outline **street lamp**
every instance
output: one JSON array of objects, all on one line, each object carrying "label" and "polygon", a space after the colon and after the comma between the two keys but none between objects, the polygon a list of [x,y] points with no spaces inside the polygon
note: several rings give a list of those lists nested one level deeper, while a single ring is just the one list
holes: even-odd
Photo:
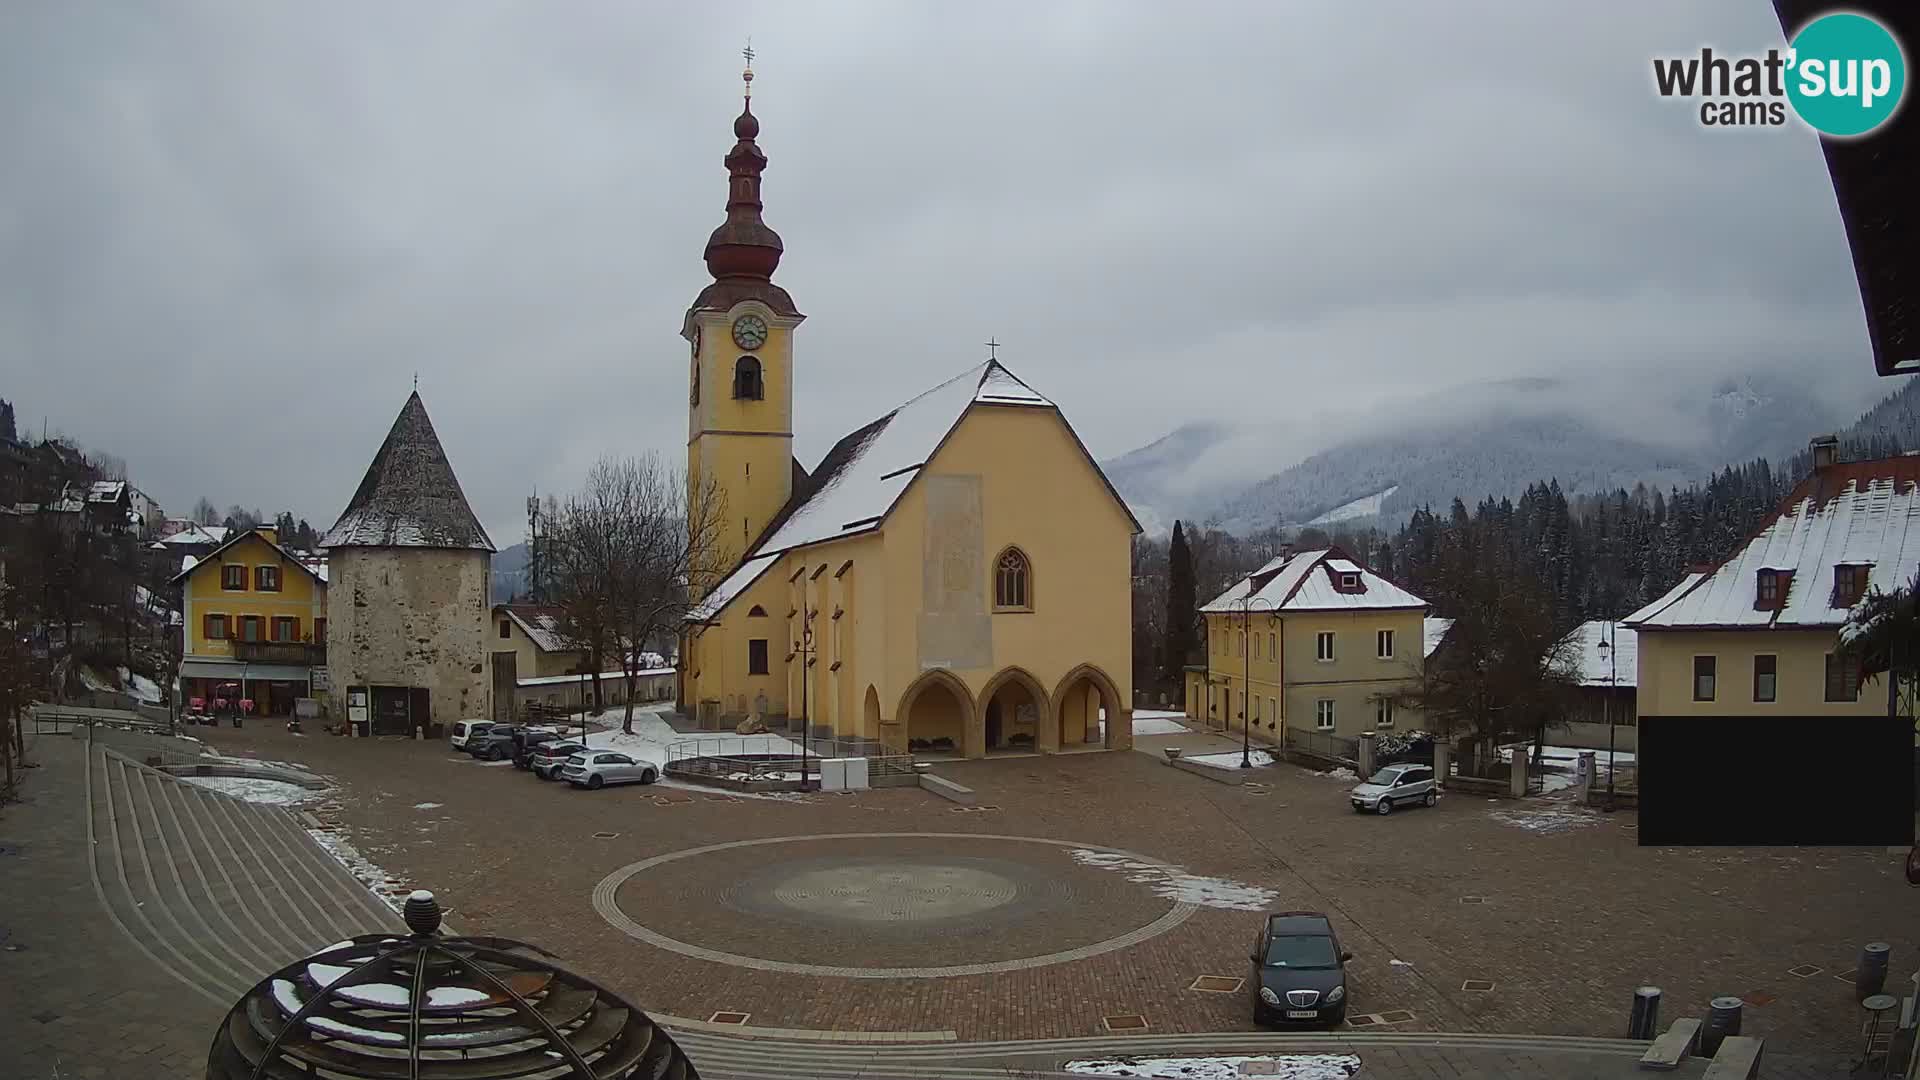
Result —
[{"label": "street lamp", "polygon": [[1246,703],[1251,690],[1249,641],[1251,611],[1257,606],[1263,606],[1271,620],[1273,607],[1271,602],[1262,597],[1252,595],[1237,602],[1242,614],[1241,642],[1243,655],[1243,683],[1239,714],[1243,729],[1243,755],[1240,768],[1251,768],[1250,751],[1250,724],[1247,716]]},{"label": "street lamp", "polygon": [[803,791],[807,782],[810,742],[810,718],[808,714],[807,681],[807,669],[816,650],[813,640],[812,620],[816,612],[807,608],[807,602],[803,589],[801,617],[801,639],[794,643],[794,652],[801,665],[801,695],[800,708],[802,728],[802,758],[801,783]]},{"label": "street lamp", "polygon": [[1615,807],[1614,777],[1615,765],[1616,735],[1612,706],[1617,688],[1617,651],[1613,642],[1617,637],[1617,622],[1609,621],[1605,633],[1598,645],[1599,652],[1609,665],[1608,691],[1603,701],[1603,709],[1609,729],[1609,745],[1606,810],[1611,813]]}]

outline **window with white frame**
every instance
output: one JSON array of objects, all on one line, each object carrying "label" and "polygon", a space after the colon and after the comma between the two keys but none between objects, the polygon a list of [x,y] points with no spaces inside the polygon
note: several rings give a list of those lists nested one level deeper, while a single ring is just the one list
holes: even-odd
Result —
[{"label": "window with white frame", "polygon": [[1335,660],[1335,632],[1325,631],[1316,633],[1316,660],[1323,662],[1329,662]]},{"label": "window with white frame", "polygon": [[1316,727],[1322,730],[1329,730],[1335,727],[1335,701],[1331,699],[1318,699],[1315,704],[1315,715]]},{"label": "window with white frame", "polygon": [[1393,700],[1386,698],[1381,698],[1376,701],[1376,716],[1375,727],[1380,728],[1392,728],[1395,722]]},{"label": "window with white frame", "polygon": [[1377,658],[1382,659],[1390,659],[1394,658],[1395,632],[1391,629],[1381,629],[1376,632],[1376,640]]}]

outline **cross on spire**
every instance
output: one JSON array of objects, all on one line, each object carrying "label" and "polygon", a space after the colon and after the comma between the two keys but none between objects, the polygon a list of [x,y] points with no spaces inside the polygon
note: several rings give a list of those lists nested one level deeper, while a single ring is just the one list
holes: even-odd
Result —
[{"label": "cross on spire", "polygon": [[997,349],[1001,343],[991,337],[986,344],[990,350],[990,360],[997,360]]},{"label": "cross on spire", "polygon": [[749,35],[746,47],[741,51],[746,63],[742,76],[745,86],[744,96],[751,98],[751,84],[754,77],[751,65],[755,55]]}]

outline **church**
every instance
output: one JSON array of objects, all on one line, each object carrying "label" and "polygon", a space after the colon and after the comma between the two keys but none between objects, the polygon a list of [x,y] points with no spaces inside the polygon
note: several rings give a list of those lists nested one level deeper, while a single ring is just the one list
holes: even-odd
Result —
[{"label": "church", "polygon": [[773,276],[784,250],[780,237],[762,220],[761,180],[768,160],[758,147],[748,68],[746,105],[734,124],[725,221],[710,235],[704,258],[712,279],[687,310],[681,333],[690,346],[688,474],[690,489],[716,496],[730,571],[693,583],[698,601],[685,619],[678,678],[679,708],[708,729],[731,728],[745,719],[883,752],[982,757],[995,753],[1131,747],[1131,545],[1141,527],[1066,420],[1058,405],[990,357],[841,438],[810,471],[792,455],[797,331],[805,317]]}]

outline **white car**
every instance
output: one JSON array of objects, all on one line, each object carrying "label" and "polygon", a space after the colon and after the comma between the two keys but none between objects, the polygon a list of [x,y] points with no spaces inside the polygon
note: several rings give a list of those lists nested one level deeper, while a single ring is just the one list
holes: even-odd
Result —
[{"label": "white car", "polygon": [[470,741],[486,734],[493,726],[492,722],[473,720],[462,720],[453,725],[449,737],[450,746],[455,749],[465,749]]},{"label": "white car", "polygon": [[652,784],[658,779],[658,770],[652,763],[616,751],[594,750],[573,754],[558,771],[558,776],[575,786],[597,789],[609,784],[628,783]]},{"label": "white car", "polygon": [[1382,815],[1389,814],[1398,806],[1418,804],[1432,807],[1437,801],[1437,787],[1433,766],[1419,763],[1402,763],[1383,767],[1365,782],[1353,788],[1349,796],[1356,812],[1372,811]]}]

